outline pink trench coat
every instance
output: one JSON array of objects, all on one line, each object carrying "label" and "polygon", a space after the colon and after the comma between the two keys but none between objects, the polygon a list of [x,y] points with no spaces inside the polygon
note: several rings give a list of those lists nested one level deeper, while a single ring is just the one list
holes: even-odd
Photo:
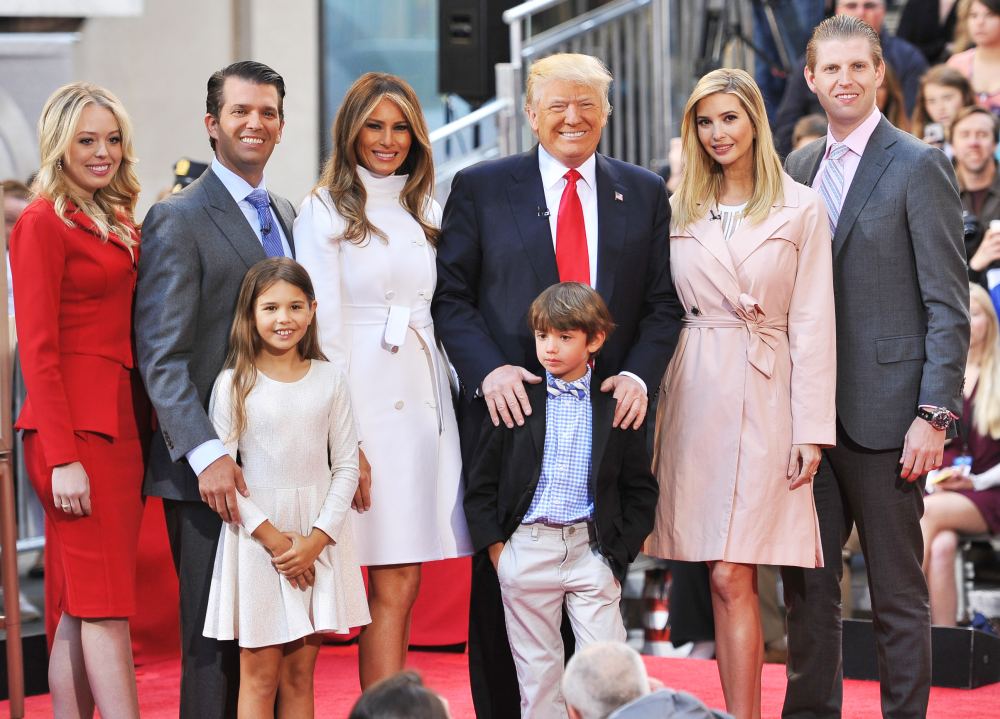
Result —
[{"label": "pink trench coat", "polygon": [[725,560],[730,562],[817,567],[823,564],[818,522],[811,484],[789,491],[786,475],[792,444],[835,444],[835,324],[830,233],[825,207],[817,193],[784,175],[784,199],[763,222],[751,226],[745,219],[727,244],[721,222],[707,216],[684,229],[672,228],[670,254],[673,279],[686,314],[679,344],[662,382],[653,465],[661,487],[654,529],[644,549],[653,556],[691,561]]}]

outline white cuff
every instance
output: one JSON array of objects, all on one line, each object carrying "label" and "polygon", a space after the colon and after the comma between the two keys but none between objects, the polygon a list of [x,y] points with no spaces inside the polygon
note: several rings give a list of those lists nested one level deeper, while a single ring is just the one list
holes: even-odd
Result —
[{"label": "white cuff", "polygon": [[631,372],[626,371],[622,371],[617,374],[628,377],[638,382],[642,388],[643,392],[648,395],[648,392],[646,384],[640,377],[635,374]]},{"label": "white cuff", "polygon": [[221,457],[228,454],[227,450],[221,440],[217,439],[211,439],[194,448],[186,454],[186,459],[197,477],[208,467],[208,466]]}]

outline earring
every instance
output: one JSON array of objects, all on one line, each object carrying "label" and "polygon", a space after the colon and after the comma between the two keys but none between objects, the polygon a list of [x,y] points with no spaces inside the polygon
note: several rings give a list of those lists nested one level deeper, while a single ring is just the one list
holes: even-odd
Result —
[{"label": "earring", "polygon": [[61,158],[57,160],[56,165],[56,169],[60,171],[64,170],[63,169],[63,162]]}]

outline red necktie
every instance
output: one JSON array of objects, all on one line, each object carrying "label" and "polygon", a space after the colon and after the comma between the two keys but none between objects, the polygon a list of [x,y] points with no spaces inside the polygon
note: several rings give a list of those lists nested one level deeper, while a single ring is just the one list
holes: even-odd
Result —
[{"label": "red necktie", "polygon": [[556,259],[560,282],[573,281],[590,284],[589,258],[582,204],[577,193],[577,182],[581,176],[577,170],[571,168],[564,176],[567,182],[560,201],[557,221],[556,244]]}]

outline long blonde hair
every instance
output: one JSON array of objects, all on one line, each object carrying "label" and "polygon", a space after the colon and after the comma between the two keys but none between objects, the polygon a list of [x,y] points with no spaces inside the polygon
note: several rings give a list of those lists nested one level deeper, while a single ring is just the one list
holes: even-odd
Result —
[{"label": "long blonde hair", "polygon": [[365,123],[384,98],[397,105],[408,123],[412,140],[408,154],[398,172],[409,175],[400,195],[400,204],[418,223],[431,244],[435,246],[441,231],[429,220],[429,210],[434,188],[434,171],[432,151],[426,124],[418,99],[411,86],[401,78],[387,73],[368,72],[361,76],[349,89],[339,109],[331,131],[333,143],[332,151],[314,191],[325,188],[330,194],[337,211],[346,221],[345,230],[339,238],[357,244],[364,244],[374,235],[387,242],[387,235],[369,220],[365,212],[367,193],[357,170],[359,162],[356,150],[356,141]]},{"label": "long blonde hair", "polygon": [[973,424],[978,434],[1000,440],[1000,344],[1000,327],[998,327],[998,317],[989,293],[981,285],[970,283],[970,303],[975,303],[988,317],[982,355],[980,359],[979,373],[973,410]]},{"label": "long blonde hair", "polygon": [[[59,87],[48,99],[42,111],[38,125],[38,133],[40,140],[40,167],[31,189],[35,194],[51,201],[58,217],[71,228],[74,224],[66,215],[68,203],[72,203],[92,221],[105,241],[112,232],[130,248],[138,243],[133,225],[135,205],[141,188],[134,168],[137,161],[134,152],[132,126],[124,107],[115,95],[106,89],[90,83],[76,82]],[[121,134],[122,160],[109,185],[97,190],[92,198],[80,195],[66,179],[61,167],[75,134],[83,110],[93,103],[112,112]]]},{"label": "long blonde hair", "polygon": [[709,211],[709,203],[716,201],[721,196],[723,184],[723,166],[712,158],[701,144],[697,131],[697,105],[702,99],[717,93],[728,93],[736,96],[744,107],[754,128],[754,139],[751,150],[753,154],[753,190],[743,214],[753,224],[760,222],[770,213],[772,205],[783,200],[782,167],[774,146],[760,91],[750,75],[741,69],[722,68],[708,73],[697,83],[685,107],[681,128],[682,150],[686,160],[685,170],[672,204],[673,210],[672,226],[676,229],[684,228],[703,217]]},{"label": "long blonde hair", "polygon": [[[246,400],[256,383],[257,378],[256,357],[261,348],[261,339],[256,328],[255,310],[258,297],[277,282],[285,281],[299,289],[304,293],[311,304],[315,299],[315,293],[311,279],[305,269],[295,261],[285,257],[274,257],[260,261],[250,268],[242,282],[230,331],[228,353],[223,367],[233,370],[231,407],[232,427],[230,441],[242,435],[247,425]],[[296,347],[302,359],[327,360],[320,347],[315,316]]]}]

